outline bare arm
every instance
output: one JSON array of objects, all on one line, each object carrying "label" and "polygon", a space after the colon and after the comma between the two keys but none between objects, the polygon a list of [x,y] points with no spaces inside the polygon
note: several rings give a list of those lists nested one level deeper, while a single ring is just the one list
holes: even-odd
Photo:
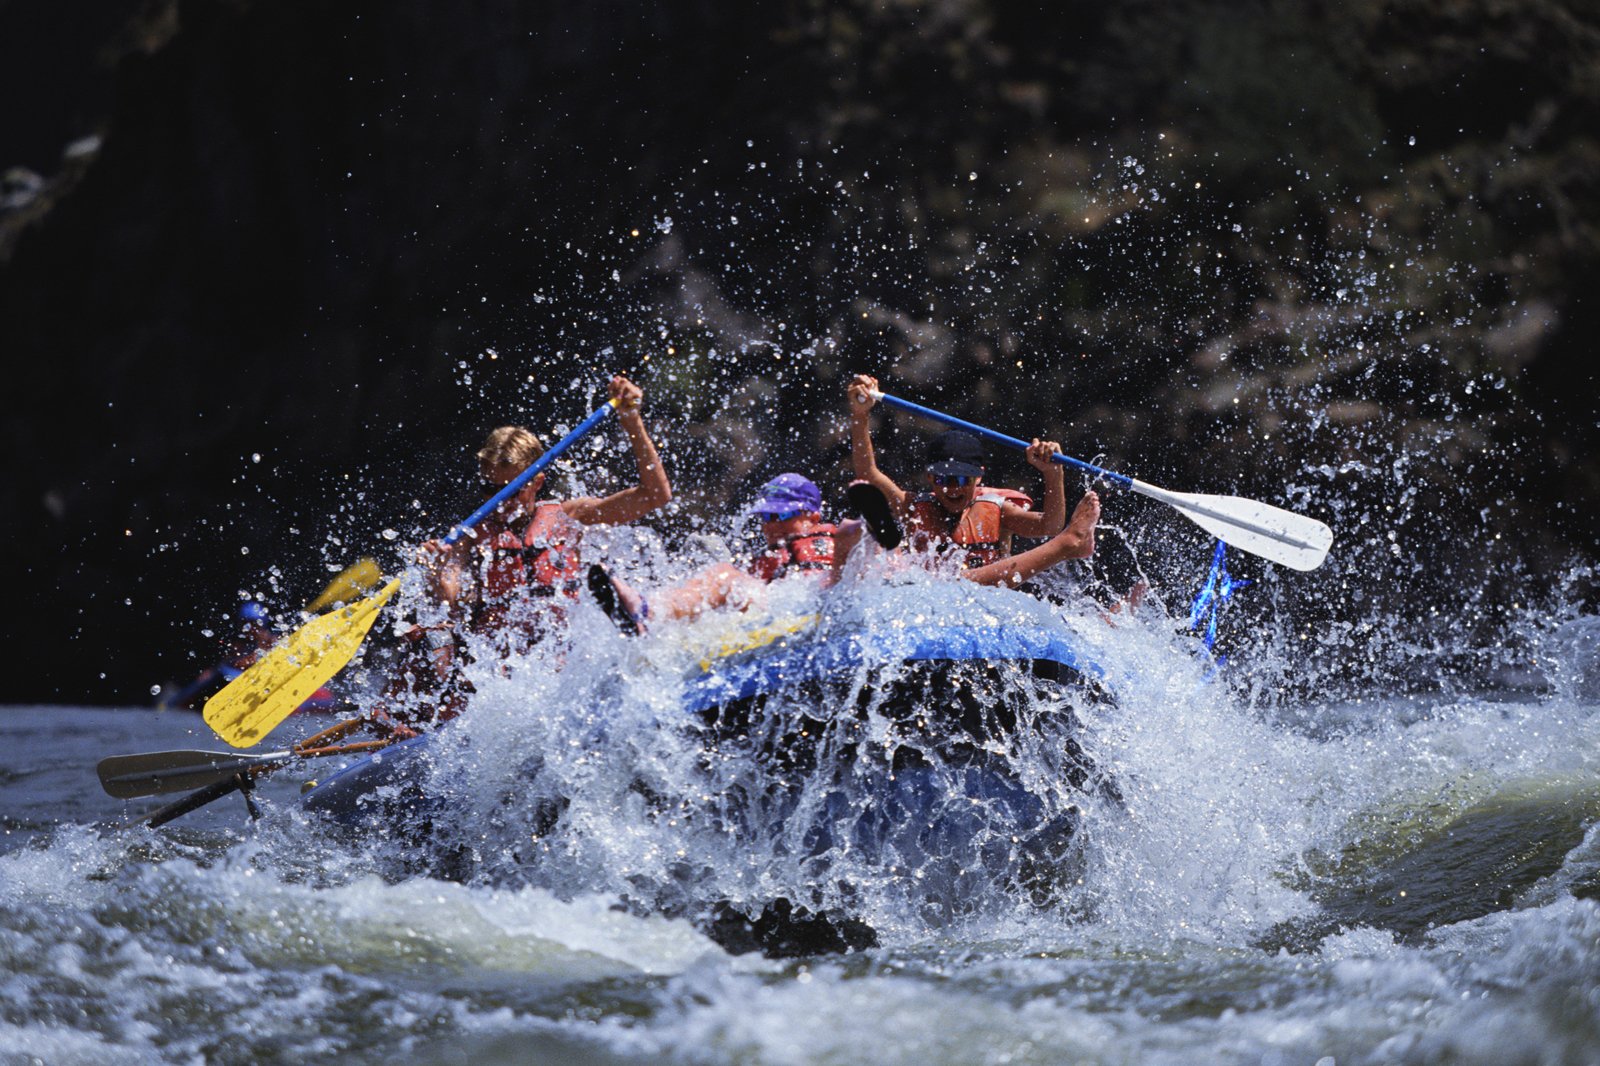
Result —
[{"label": "bare arm", "polygon": [[586,525],[631,523],[665,505],[671,498],[670,481],[656,449],[644,425],[640,411],[642,390],[618,375],[611,380],[610,389],[612,399],[617,401],[619,420],[629,439],[637,467],[638,484],[603,498],[587,497],[564,501],[561,506],[569,516]]},{"label": "bare arm", "polygon": [[416,560],[424,568],[426,592],[437,601],[452,606],[462,601],[465,584],[465,571],[466,567],[464,541],[450,546],[438,540],[429,540],[420,546]]},{"label": "bare arm", "polygon": [[1074,510],[1071,521],[1064,530],[1045,543],[1020,554],[1008,557],[964,572],[962,576],[981,585],[1001,585],[1014,586],[1065,560],[1086,558],[1092,554],[1094,546],[1094,530],[1100,514],[1100,504],[1097,494],[1092,491],[1085,494]]},{"label": "bare arm", "polygon": [[879,391],[877,379],[866,375],[855,375],[847,387],[847,394],[850,422],[852,466],[856,479],[869,482],[881,491],[896,514],[903,516],[909,504],[908,494],[878,468],[871,436],[870,413],[877,400],[872,394]]},{"label": "bare arm", "polygon": [[1041,472],[1045,486],[1042,512],[1033,512],[1008,504],[1002,508],[1003,528],[1008,532],[1031,538],[1051,537],[1062,531],[1066,524],[1063,466],[1052,461],[1050,457],[1060,450],[1058,443],[1035,438],[1027,451],[1028,462]]}]

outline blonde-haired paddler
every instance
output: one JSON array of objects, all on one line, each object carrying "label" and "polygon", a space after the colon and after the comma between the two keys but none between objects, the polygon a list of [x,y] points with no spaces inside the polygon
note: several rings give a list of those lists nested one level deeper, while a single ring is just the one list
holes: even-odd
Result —
[{"label": "blonde-haired paddler", "polygon": [[[450,622],[416,627],[406,634],[407,651],[386,695],[390,704],[403,695],[418,706],[409,717],[443,719],[458,713],[464,697],[459,669],[462,630],[491,637],[505,655],[520,652],[565,617],[563,603],[585,585],[580,556],[583,527],[627,524],[643,518],[672,500],[669,477],[641,416],[643,391],[621,375],[612,378],[607,389],[630,445],[637,472],[637,483],[604,497],[542,498],[548,477],[542,471],[505,500],[468,535],[449,545],[435,539],[421,546],[429,594],[448,608]],[[502,426],[490,432],[477,456],[486,497],[506,487],[545,452],[539,437],[522,426]]]}]

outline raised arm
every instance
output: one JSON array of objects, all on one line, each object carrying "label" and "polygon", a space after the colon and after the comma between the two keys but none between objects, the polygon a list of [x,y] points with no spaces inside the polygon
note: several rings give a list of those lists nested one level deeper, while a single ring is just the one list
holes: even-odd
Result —
[{"label": "raised arm", "polygon": [[1062,531],[1066,524],[1066,514],[1064,490],[1064,468],[1050,457],[1060,450],[1059,443],[1035,438],[1026,453],[1027,461],[1041,472],[1045,486],[1042,512],[1033,512],[1008,503],[1002,508],[1003,528],[1008,532],[1030,538],[1042,538],[1051,537]]},{"label": "raised arm", "polygon": [[878,468],[871,436],[870,411],[877,402],[878,383],[875,378],[865,375],[855,375],[847,386],[847,400],[850,422],[852,466],[855,478],[870,483],[880,490],[896,513],[903,515],[908,506],[908,494]]},{"label": "raised arm", "polygon": [[663,506],[671,499],[670,483],[664,467],[643,422],[641,412],[642,390],[620,375],[612,378],[609,387],[610,397],[617,403],[618,419],[629,439],[637,467],[638,484],[603,498],[587,497],[564,501],[562,507],[568,515],[584,525],[623,524],[635,521]]}]

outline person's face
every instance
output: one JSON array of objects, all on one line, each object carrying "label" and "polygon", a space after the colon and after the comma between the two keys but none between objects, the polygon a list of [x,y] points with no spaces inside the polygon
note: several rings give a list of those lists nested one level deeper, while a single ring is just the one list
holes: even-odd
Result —
[{"label": "person's face", "polygon": [[931,471],[924,474],[935,498],[941,506],[951,513],[960,513],[972,505],[981,484],[981,476],[970,477],[949,475],[935,475]]},{"label": "person's face", "polygon": [[762,533],[769,546],[777,546],[788,538],[809,532],[819,519],[818,512],[797,511],[788,513],[779,512],[763,514],[761,527]]},{"label": "person's face", "polygon": [[[485,496],[491,496],[513,480],[525,469],[511,464],[487,464],[482,468]],[[530,511],[534,508],[539,493],[545,481],[545,474],[540,473],[523,485],[516,493],[501,504],[502,509],[519,507],[525,511]]]}]

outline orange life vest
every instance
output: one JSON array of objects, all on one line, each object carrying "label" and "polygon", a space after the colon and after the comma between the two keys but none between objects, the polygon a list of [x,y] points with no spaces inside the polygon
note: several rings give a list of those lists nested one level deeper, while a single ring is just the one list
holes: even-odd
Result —
[{"label": "orange life vest", "polygon": [[[1033,500],[1028,494],[1019,490],[986,487],[981,491],[987,495],[998,495],[1006,502],[1011,503],[1025,511],[1032,510]],[[1013,534],[1009,531],[1004,531],[1000,545],[1000,558],[1008,557],[1013,554],[1012,538]]]},{"label": "orange life vest", "polygon": [[536,594],[560,593],[575,597],[583,575],[578,552],[575,543],[582,526],[567,515],[559,502],[547,501],[537,504],[532,518],[520,534],[503,526],[490,532],[483,547],[482,577],[484,598],[489,602],[502,600],[519,588],[527,587]]},{"label": "orange life vest", "polygon": [[996,490],[982,487],[968,509],[954,516],[942,506],[932,494],[920,494],[912,499],[909,522],[913,547],[919,550],[940,549],[953,544],[965,550],[965,565],[970,568],[983,566],[1004,556],[1005,535],[1002,530],[1002,505],[1009,490]]},{"label": "orange life vest", "polygon": [[817,524],[810,531],[786,538],[778,544],[769,547],[753,561],[752,572],[763,581],[771,581],[793,570],[831,570],[834,558],[834,538],[836,527],[829,524]]}]

